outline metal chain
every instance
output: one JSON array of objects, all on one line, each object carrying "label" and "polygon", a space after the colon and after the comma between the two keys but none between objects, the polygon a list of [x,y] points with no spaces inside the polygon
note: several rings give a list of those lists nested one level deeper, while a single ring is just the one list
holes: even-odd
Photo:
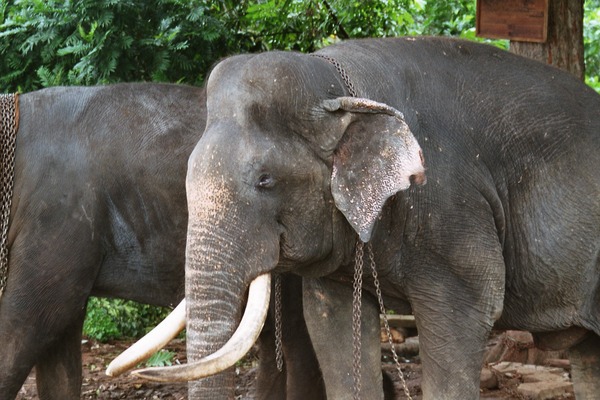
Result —
[{"label": "metal chain", "polygon": [[275,298],[275,341],[276,361],[276,365],[279,372],[283,372],[283,361],[282,338],[282,297],[281,276],[276,274],[274,282]]},{"label": "metal chain", "polygon": [[339,62],[333,58],[325,55],[313,53],[311,56],[321,58],[327,61],[334,66],[342,78],[349,92],[352,97],[357,97],[357,92],[354,86],[351,81],[349,76],[345,70],[344,70]]},{"label": "metal chain", "polygon": [[353,314],[352,318],[353,338],[353,396],[354,400],[360,400],[361,382],[361,301],[363,274],[363,258],[364,252],[363,247],[364,243],[359,240],[356,245],[355,263],[353,287]]},{"label": "metal chain", "polygon": [[[354,380],[353,395],[355,400],[360,400],[361,380],[361,299],[363,272],[364,243],[359,240],[356,245],[355,264],[353,288],[353,317],[352,321],[353,333],[353,382]],[[413,400],[408,389],[393,342],[388,320],[386,314],[372,250],[370,242],[367,246],[373,278],[380,309],[380,313],[383,314],[384,325],[394,360],[406,397],[410,400]],[[313,53],[311,56],[322,58],[334,66],[342,78],[349,92],[352,97],[357,97],[357,92],[348,74],[337,60],[329,56]]]},{"label": "metal chain", "polygon": [[[363,247],[364,243],[359,240],[356,245],[355,264],[353,287],[353,314],[352,318],[353,340],[353,396],[354,400],[360,400],[361,384],[361,303],[363,271],[363,261],[364,251]],[[313,53],[311,55],[325,60],[334,66],[340,75],[352,97],[357,97],[357,92],[348,74],[337,60],[329,56]]]},{"label": "metal chain", "polygon": [[381,314],[383,315],[384,326],[394,362],[405,394],[408,400],[412,400],[410,393],[403,374],[397,353],[396,353],[386,312],[383,301],[378,275],[376,269],[374,257],[370,242],[367,246],[367,251],[369,258],[377,297]]},{"label": "metal chain", "polygon": [[16,136],[18,125],[18,94],[0,94],[0,163],[1,167],[0,198],[0,297],[6,286],[8,275],[8,247],[7,238],[9,223],[13,189]]}]

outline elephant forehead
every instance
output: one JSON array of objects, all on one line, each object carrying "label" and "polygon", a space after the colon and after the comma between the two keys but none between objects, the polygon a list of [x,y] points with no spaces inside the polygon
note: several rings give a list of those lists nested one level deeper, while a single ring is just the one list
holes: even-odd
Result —
[{"label": "elephant forehead", "polygon": [[303,56],[292,53],[270,52],[247,58],[234,58],[230,60],[226,60],[217,66],[209,79],[208,86],[208,104],[209,114],[230,115],[234,112],[240,111],[242,116],[256,117],[255,122],[266,116],[285,115],[289,117],[301,110],[309,109],[319,102],[317,92],[326,90],[328,86],[322,83],[322,73],[311,66]]}]

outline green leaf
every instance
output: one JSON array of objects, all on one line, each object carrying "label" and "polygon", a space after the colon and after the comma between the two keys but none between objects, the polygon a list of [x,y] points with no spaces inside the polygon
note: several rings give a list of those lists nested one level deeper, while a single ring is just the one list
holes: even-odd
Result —
[{"label": "green leaf", "polygon": [[173,360],[176,354],[176,353],[171,351],[165,350],[160,350],[153,354],[145,363],[145,367],[158,367],[169,366],[173,364]]}]

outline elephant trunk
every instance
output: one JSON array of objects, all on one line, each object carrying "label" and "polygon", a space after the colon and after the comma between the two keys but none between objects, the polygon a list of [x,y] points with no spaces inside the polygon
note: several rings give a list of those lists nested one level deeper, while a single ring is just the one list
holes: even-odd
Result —
[{"label": "elephant trunk", "polygon": [[[263,274],[254,280],[250,285],[247,304],[241,321],[236,331],[225,345],[219,350],[195,363],[166,369],[156,368],[151,368],[134,371],[135,375],[151,380],[163,382],[196,380],[225,371],[243,357],[257,340],[265,321],[269,305],[270,289],[270,274]],[[149,333],[113,360],[107,368],[106,374],[113,377],[119,375],[145,360],[162,348],[182,330],[186,322],[185,315],[186,302],[185,298],[171,314]]]},{"label": "elephant trunk", "polygon": [[[250,348],[260,333],[268,307],[270,287],[270,275],[265,274],[276,266],[279,256],[278,229],[262,224],[256,224],[251,207],[247,203],[236,200],[235,182],[223,178],[231,175],[231,171],[223,171],[218,165],[225,166],[229,155],[212,148],[210,142],[198,146],[190,158],[186,183],[189,215],[186,251],[186,297],[187,333],[187,365],[145,370],[134,373],[145,378],[162,381],[200,379],[189,384],[189,398],[200,399],[234,399],[234,365]],[[244,323],[250,321],[254,331],[253,337],[246,338],[247,333],[233,335],[242,316],[245,296],[251,282],[259,277],[251,286],[251,294],[257,286],[262,294],[258,300],[260,312],[256,314],[251,309],[256,306],[254,296],[249,296],[247,309],[252,313],[243,319]],[[214,150],[209,157],[197,153],[210,148]],[[209,377],[205,376],[224,369],[223,373]]]},{"label": "elephant trunk", "polygon": [[[208,398],[217,399],[233,398],[234,386],[234,376],[232,367],[248,352],[257,339],[262,329],[268,311],[271,283],[270,274],[264,274],[254,280],[250,288],[247,305],[240,324],[235,331],[237,319],[226,317],[227,321],[223,321],[223,314],[209,312],[209,320],[202,322],[202,318],[192,319],[188,322],[187,346],[188,362],[187,368],[182,371],[181,379],[190,380],[204,379],[194,382],[190,382],[189,398],[200,399]],[[222,347],[223,335],[228,341]],[[238,295],[230,300],[239,302]],[[201,301],[199,307],[204,307],[205,302]],[[213,321],[219,321],[219,317],[221,322],[209,323]],[[233,320],[233,325],[228,322]]]},{"label": "elephant trunk", "polygon": [[[247,353],[257,339],[266,318],[270,296],[270,274],[262,274],[256,270],[256,258],[248,261],[250,249],[258,247],[253,243],[241,243],[231,231],[232,226],[240,227],[230,219],[222,225],[215,223],[209,225],[190,222],[186,255],[186,303],[187,325],[187,352],[188,364],[179,366],[147,369],[133,372],[138,376],[157,381],[184,381],[200,379],[189,384],[189,398],[200,399],[229,399],[234,397],[234,364]],[[248,299],[243,318],[244,300],[249,286]],[[224,230],[223,225],[230,228]]]}]

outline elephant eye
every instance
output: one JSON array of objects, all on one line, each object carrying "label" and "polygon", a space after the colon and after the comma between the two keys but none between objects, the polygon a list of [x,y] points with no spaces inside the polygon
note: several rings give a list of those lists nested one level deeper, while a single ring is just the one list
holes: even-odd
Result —
[{"label": "elephant eye", "polygon": [[256,187],[261,188],[271,188],[273,187],[275,183],[275,179],[269,174],[262,174],[259,178],[257,182]]}]

